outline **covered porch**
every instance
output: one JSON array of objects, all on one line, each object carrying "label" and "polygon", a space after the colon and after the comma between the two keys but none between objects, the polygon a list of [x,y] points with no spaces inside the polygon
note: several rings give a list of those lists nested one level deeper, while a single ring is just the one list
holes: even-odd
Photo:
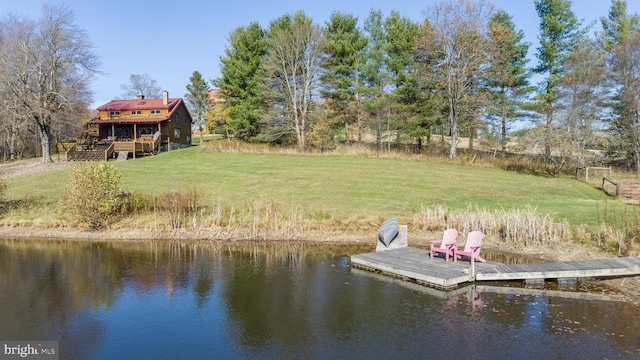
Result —
[{"label": "covered porch", "polygon": [[157,131],[151,135],[143,135],[132,139],[113,137],[106,140],[107,143],[111,142],[113,146],[113,151],[117,153],[122,152],[128,152],[132,154],[134,158],[138,155],[155,155],[160,149],[161,139],[161,135],[159,131]]},{"label": "covered porch", "polygon": [[160,151],[163,143],[163,139],[161,122],[154,122],[132,123],[122,122],[94,123],[89,125],[88,130],[90,143],[105,144],[110,145],[110,152],[117,154],[124,152],[130,154],[135,158],[139,156],[154,155]]}]

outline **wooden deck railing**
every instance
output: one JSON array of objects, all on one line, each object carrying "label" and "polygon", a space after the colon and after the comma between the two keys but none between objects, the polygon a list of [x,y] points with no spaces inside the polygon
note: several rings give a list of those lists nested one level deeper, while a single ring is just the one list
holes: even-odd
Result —
[{"label": "wooden deck railing", "polygon": [[88,144],[84,144],[80,146],[75,143],[68,145],[57,144],[58,154],[64,156],[66,161],[75,161],[102,160],[107,161],[112,158],[114,152],[119,152],[124,151],[133,153],[134,157],[138,154],[146,155],[149,154],[155,154],[159,149],[162,137],[159,131],[152,135],[144,135],[134,140],[118,140],[103,142],[95,142]]},{"label": "wooden deck railing", "polygon": [[121,141],[115,141],[111,144],[114,144],[114,151],[118,152],[121,151],[126,151],[131,152],[135,155],[136,154],[154,154],[159,148],[161,141],[161,136],[160,132],[156,132],[153,136],[147,135],[143,135],[138,138],[133,140]]},{"label": "wooden deck railing", "polygon": [[108,161],[109,158],[111,158],[114,152],[114,145],[112,142],[105,152],[105,161]]}]

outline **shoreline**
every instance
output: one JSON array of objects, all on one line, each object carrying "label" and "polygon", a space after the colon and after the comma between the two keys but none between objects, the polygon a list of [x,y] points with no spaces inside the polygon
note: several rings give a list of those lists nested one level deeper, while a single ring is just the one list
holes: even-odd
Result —
[{"label": "shoreline", "polygon": [[[184,231],[177,233],[155,233],[142,229],[128,228],[108,229],[97,231],[75,228],[53,228],[43,229],[32,226],[28,227],[11,227],[5,226],[0,228],[0,237],[7,239],[60,240],[93,241],[171,241],[187,243],[205,242],[215,242],[228,243],[248,241],[262,242],[291,241],[347,245],[351,244],[370,245],[374,249],[376,238],[375,234],[335,233],[311,234],[303,238],[288,240],[278,240],[230,238],[224,239],[207,237],[205,232],[200,231],[194,234]],[[584,281],[595,286],[589,292],[606,294],[640,307],[640,276],[630,276],[590,281]],[[544,249],[528,249],[528,251],[519,251],[515,249],[494,248],[489,240],[486,250],[512,254],[515,256],[534,257],[550,261],[566,261],[611,256],[603,253],[595,253],[589,248],[581,248],[575,244],[564,249],[556,249],[556,258],[546,258]],[[428,239],[433,238],[433,234],[424,233],[412,234],[409,246],[428,247],[429,243]]]}]

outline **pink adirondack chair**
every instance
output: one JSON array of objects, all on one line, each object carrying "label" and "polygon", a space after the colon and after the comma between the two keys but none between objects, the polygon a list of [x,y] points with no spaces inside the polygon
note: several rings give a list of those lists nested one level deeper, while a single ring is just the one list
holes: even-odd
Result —
[{"label": "pink adirondack chair", "polygon": [[[476,260],[481,262],[485,262],[487,261],[480,256],[480,250],[482,246],[482,242],[483,234],[481,231],[473,231],[468,234],[466,243],[462,244],[456,243],[453,249],[454,256],[454,263],[458,258],[462,258],[464,256],[469,257],[470,261]],[[461,247],[463,246],[465,247],[461,250],[457,248]]]},{"label": "pink adirondack chair", "polygon": [[444,232],[442,240],[430,240],[430,258],[433,259],[435,253],[444,254],[446,262],[450,257],[454,257],[454,252],[457,236],[457,230],[453,229],[448,229]]}]

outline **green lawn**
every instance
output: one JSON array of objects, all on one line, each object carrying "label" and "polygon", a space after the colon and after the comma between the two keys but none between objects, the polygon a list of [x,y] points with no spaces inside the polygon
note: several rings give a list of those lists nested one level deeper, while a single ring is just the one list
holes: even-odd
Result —
[{"label": "green lawn", "polygon": [[[570,179],[561,179],[515,173],[492,168],[454,164],[445,161],[407,160],[349,155],[296,155],[200,152],[197,147],[124,162],[111,162],[122,172],[122,190],[160,193],[177,189],[185,190],[194,188],[200,190],[203,202],[245,205],[256,200],[272,200],[285,206],[298,205],[307,215],[328,214],[336,217],[381,216],[410,217],[422,206],[440,205],[453,209],[479,206],[488,209],[509,209],[533,206],[542,214],[555,214],[558,220],[567,219],[573,225],[585,223],[592,226],[597,223],[597,211],[621,202],[610,198],[592,185]],[[53,201],[58,199],[64,187],[68,171],[53,171],[48,173],[13,178],[9,183],[9,196],[16,200],[28,195],[43,195]]]}]

